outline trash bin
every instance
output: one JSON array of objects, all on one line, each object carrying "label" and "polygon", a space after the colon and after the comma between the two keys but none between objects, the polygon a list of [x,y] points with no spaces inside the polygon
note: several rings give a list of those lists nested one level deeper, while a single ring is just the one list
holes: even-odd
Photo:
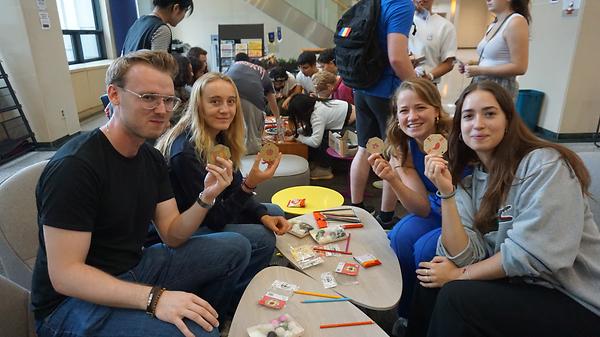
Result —
[{"label": "trash bin", "polygon": [[531,131],[535,131],[537,124],[542,105],[543,99],[545,94],[540,91],[528,89],[519,90],[519,91],[516,103],[516,109],[519,114],[521,118],[527,126]]}]

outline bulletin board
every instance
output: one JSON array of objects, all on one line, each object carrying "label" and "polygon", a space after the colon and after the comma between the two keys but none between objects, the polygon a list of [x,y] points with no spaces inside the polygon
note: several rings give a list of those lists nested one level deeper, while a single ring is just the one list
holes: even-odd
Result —
[{"label": "bulletin board", "polygon": [[219,54],[218,63],[220,72],[226,71],[233,62],[236,54],[240,52],[247,53],[250,58],[259,58],[264,56],[264,24],[237,24],[235,25],[218,25],[218,36]]}]

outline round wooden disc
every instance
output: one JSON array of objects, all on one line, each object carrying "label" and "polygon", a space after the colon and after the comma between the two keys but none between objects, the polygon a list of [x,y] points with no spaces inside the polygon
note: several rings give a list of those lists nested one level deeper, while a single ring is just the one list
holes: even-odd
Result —
[{"label": "round wooden disc", "polygon": [[219,157],[228,160],[231,158],[231,154],[230,150],[227,146],[220,144],[216,144],[210,151],[208,157],[208,163],[213,164],[217,163],[216,162],[216,158]]},{"label": "round wooden disc", "polygon": [[423,147],[424,151],[428,154],[435,154],[440,156],[447,152],[448,146],[447,140],[440,134],[432,134],[426,138],[424,142]]},{"label": "round wooden disc", "polygon": [[366,145],[367,152],[371,154],[378,153],[383,153],[384,149],[384,144],[383,140],[377,137],[370,138]]},{"label": "round wooden disc", "polygon": [[273,142],[268,142],[263,145],[260,151],[260,155],[262,159],[263,160],[268,162],[273,161],[276,159],[279,153],[279,149],[276,144],[272,143]]}]

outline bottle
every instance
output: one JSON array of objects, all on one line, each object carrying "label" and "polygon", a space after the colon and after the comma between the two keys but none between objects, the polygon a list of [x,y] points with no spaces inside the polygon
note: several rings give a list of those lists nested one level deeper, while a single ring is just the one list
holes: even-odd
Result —
[{"label": "bottle", "polygon": [[281,116],[277,117],[277,142],[282,143],[284,142],[285,130],[283,119],[282,119]]}]

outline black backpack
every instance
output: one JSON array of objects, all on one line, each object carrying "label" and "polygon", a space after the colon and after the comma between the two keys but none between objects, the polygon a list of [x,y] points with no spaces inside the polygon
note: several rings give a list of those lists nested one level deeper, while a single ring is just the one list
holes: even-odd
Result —
[{"label": "black backpack", "polygon": [[359,89],[369,88],[377,82],[389,61],[386,53],[381,50],[378,43],[377,28],[381,7],[380,0],[361,0],[345,12],[337,24],[336,31],[334,36],[335,50],[335,60],[339,75],[343,78],[343,83],[352,88]]}]

